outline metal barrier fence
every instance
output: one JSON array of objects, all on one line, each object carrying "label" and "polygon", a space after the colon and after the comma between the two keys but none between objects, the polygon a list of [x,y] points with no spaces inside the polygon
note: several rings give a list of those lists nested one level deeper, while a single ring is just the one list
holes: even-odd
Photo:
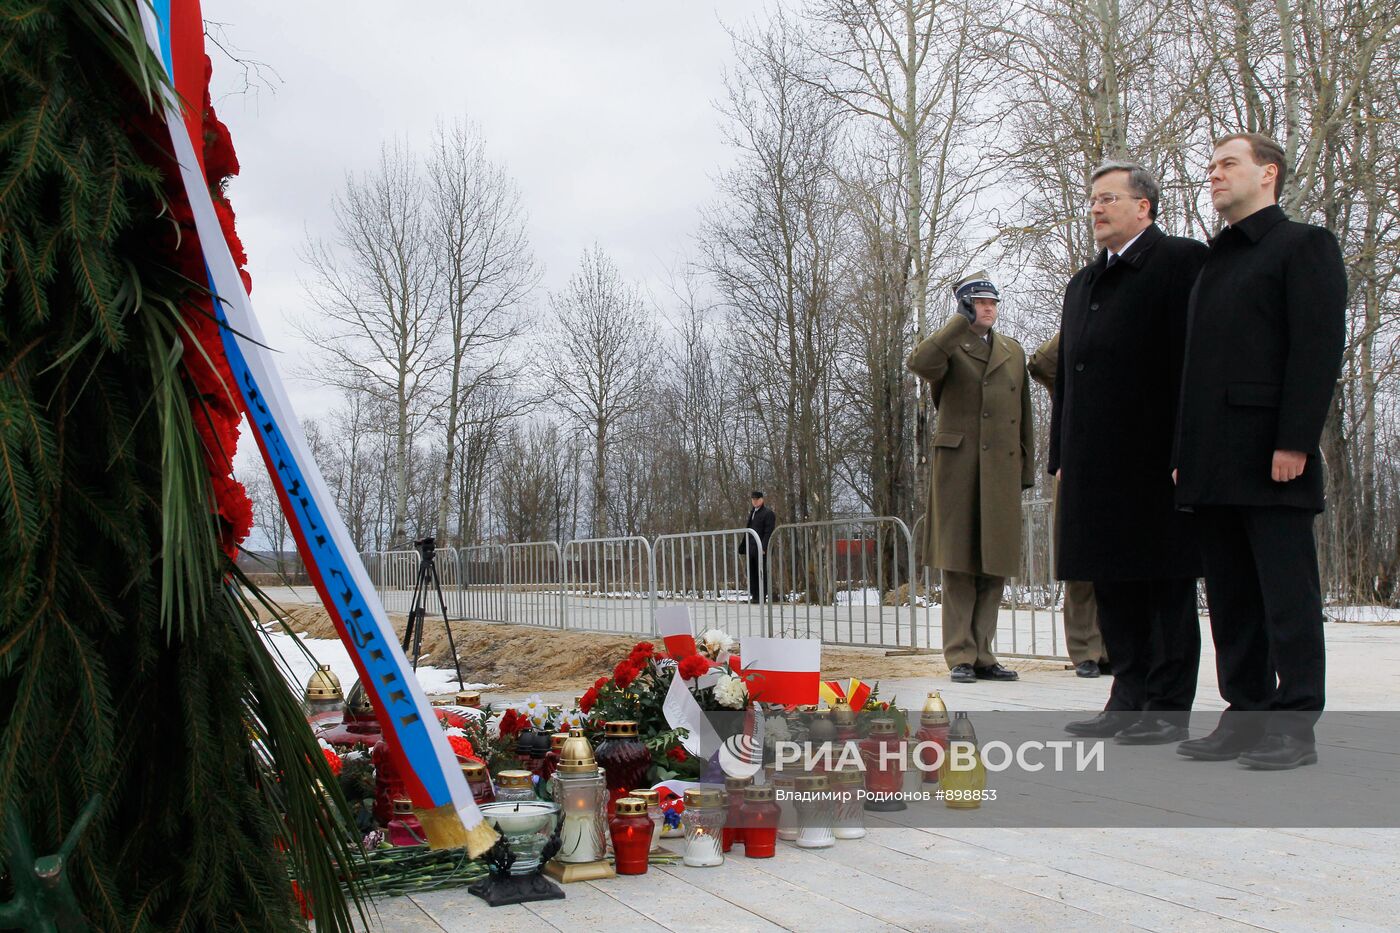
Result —
[{"label": "metal barrier fence", "polygon": [[[1060,613],[1064,587],[1054,576],[1053,499],[1039,499],[1022,502],[1022,575],[1008,580],[993,647],[997,655],[1053,659],[1068,658],[1061,639]],[[917,600],[922,610],[921,640],[924,645],[937,649],[942,646],[942,588],[940,575],[923,564],[922,535],[925,516],[914,522],[913,531],[919,543],[920,590]]]},{"label": "metal barrier fence", "polygon": [[503,589],[509,604],[508,621],[547,627],[564,627],[566,619],[565,592],[563,577],[563,560],[560,545],[553,541],[510,544],[504,548],[506,585]]},{"label": "metal barrier fence", "polygon": [[568,628],[642,635],[649,635],[655,631],[654,618],[656,602],[655,569],[651,544],[642,536],[570,540],[562,549],[564,592],[563,626]]},{"label": "metal barrier fence", "polygon": [[[410,609],[419,569],[420,555],[415,549],[363,553],[362,559],[386,611],[396,613],[407,613]],[[435,563],[442,587],[444,600],[449,618],[461,618],[465,607],[462,602],[463,576],[456,549],[439,547],[436,551]],[[441,614],[435,593],[430,591],[425,602],[428,619]]]},{"label": "metal barrier fence", "polygon": [[[753,566],[765,559],[760,538],[751,528],[661,535],[653,541],[656,595],[658,602],[683,602],[690,606],[696,632],[718,627],[733,636],[771,634],[764,574],[752,574]],[[758,555],[757,561],[751,560],[751,555]]]},{"label": "metal barrier fence", "polygon": [[910,582],[916,580],[913,541],[909,528],[897,517],[876,517],[778,525],[770,542],[772,586],[772,630],[777,636],[818,637],[831,644],[909,648],[920,647]]},{"label": "metal barrier fence", "polygon": [[506,548],[500,545],[480,545],[456,550],[461,582],[458,594],[459,612],[455,618],[502,622],[509,621],[509,599]]},{"label": "metal barrier fence", "polygon": [[[759,635],[820,638],[829,644],[907,649],[941,649],[941,580],[922,565],[922,516],[911,527],[891,516],[779,525],[765,555],[769,577],[756,580],[762,602],[751,604],[749,553],[763,554],[756,532],[746,529],[667,534],[650,541],[638,536],[491,545],[438,551],[438,568],[452,618],[653,636],[658,601],[688,605],[697,631],[719,627],[734,636]],[[1066,656],[1059,622],[1062,585],[1055,581],[1051,499],[1023,503],[1022,574],[1009,581],[994,646],[998,655],[1062,659]],[[388,612],[408,612],[420,558],[415,550],[364,553],[365,565]],[[436,599],[429,594],[428,618],[436,614]]]}]

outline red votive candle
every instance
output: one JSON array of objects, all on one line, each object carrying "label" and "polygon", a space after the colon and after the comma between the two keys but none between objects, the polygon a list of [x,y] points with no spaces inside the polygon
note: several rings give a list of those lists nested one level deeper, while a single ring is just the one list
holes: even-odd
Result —
[{"label": "red votive candle", "polygon": [[743,792],[743,802],[739,814],[740,824],[743,828],[745,855],[750,858],[769,858],[775,855],[780,809],[775,800],[774,788],[768,785],[746,787]]},{"label": "red votive candle", "polygon": [[745,788],[752,785],[752,777],[725,777],[725,785],[727,800],[727,817],[722,832],[722,852],[729,853],[734,843],[745,844],[745,836],[740,813],[743,802],[743,793]]},{"label": "red votive candle", "polygon": [[647,870],[652,838],[653,822],[648,814],[646,802],[640,798],[624,797],[616,802],[615,812],[609,823],[615,859],[615,869],[618,875],[633,875],[644,874]]}]

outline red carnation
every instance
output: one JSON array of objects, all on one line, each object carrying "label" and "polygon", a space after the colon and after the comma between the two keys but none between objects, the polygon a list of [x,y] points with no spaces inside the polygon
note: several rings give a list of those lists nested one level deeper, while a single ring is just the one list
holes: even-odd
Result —
[{"label": "red carnation", "polygon": [[590,712],[597,700],[598,693],[597,688],[590,688],[580,697],[579,706],[580,711],[586,714]]},{"label": "red carnation", "polygon": [[622,661],[615,667],[613,678],[618,687],[625,688],[631,684],[641,672],[642,666],[629,658]]},{"label": "red carnation", "polygon": [[500,725],[500,734],[503,736],[516,734],[529,728],[529,718],[519,715],[515,709],[507,709],[503,716]]},{"label": "red carnation", "polygon": [[653,643],[649,642],[638,642],[631,650],[630,657],[635,660],[644,661],[652,657],[655,652],[655,647]]},{"label": "red carnation", "polygon": [[693,655],[686,658],[679,663],[678,669],[679,675],[685,680],[694,680],[704,675],[710,670],[711,664],[709,660],[699,655]]},{"label": "red carnation", "polygon": [[330,768],[333,775],[337,776],[341,774],[343,767],[343,761],[339,755],[331,749],[323,748],[322,750],[326,761]]},{"label": "red carnation", "polygon": [[474,750],[470,741],[463,736],[449,735],[448,738],[449,743],[458,759],[462,760],[475,758]]},{"label": "red carnation", "polygon": [[594,690],[601,690],[606,683],[608,682],[609,678],[605,676],[597,678],[594,684]]},{"label": "red carnation", "polygon": [[678,744],[667,751],[667,757],[677,762],[683,763],[688,760],[689,756],[685,749]]}]

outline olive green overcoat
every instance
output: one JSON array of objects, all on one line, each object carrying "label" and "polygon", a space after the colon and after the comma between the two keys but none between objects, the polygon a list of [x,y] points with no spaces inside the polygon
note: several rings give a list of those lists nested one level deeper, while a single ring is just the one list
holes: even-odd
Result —
[{"label": "olive green overcoat", "polygon": [[942,328],[916,346],[906,363],[908,369],[929,383],[937,417],[931,448],[930,489],[926,516],[925,561],[932,568],[1007,577],[1019,575],[1021,559],[1021,491],[1034,485],[1033,420],[1025,351],[1017,341],[993,330],[990,343],[975,334],[967,318],[957,314]]}]

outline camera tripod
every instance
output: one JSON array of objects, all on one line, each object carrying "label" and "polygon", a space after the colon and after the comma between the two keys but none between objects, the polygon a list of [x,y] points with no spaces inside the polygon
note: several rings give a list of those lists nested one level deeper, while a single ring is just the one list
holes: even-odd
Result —
[{"label": "camera tripod", "polygon": [[424,623],[426,616],[426,602],[430,585],[436,593],[451,651],[456,678],[460,689],[465,689],[460,667],[460,661],[451,629],[446,603],[435,561],[435,537],[428,536],[413,543],[420,556],[418,571],[402,643],[402,648],[406,655],[412,645],[411,661],[415,672],[421,650]]}]

